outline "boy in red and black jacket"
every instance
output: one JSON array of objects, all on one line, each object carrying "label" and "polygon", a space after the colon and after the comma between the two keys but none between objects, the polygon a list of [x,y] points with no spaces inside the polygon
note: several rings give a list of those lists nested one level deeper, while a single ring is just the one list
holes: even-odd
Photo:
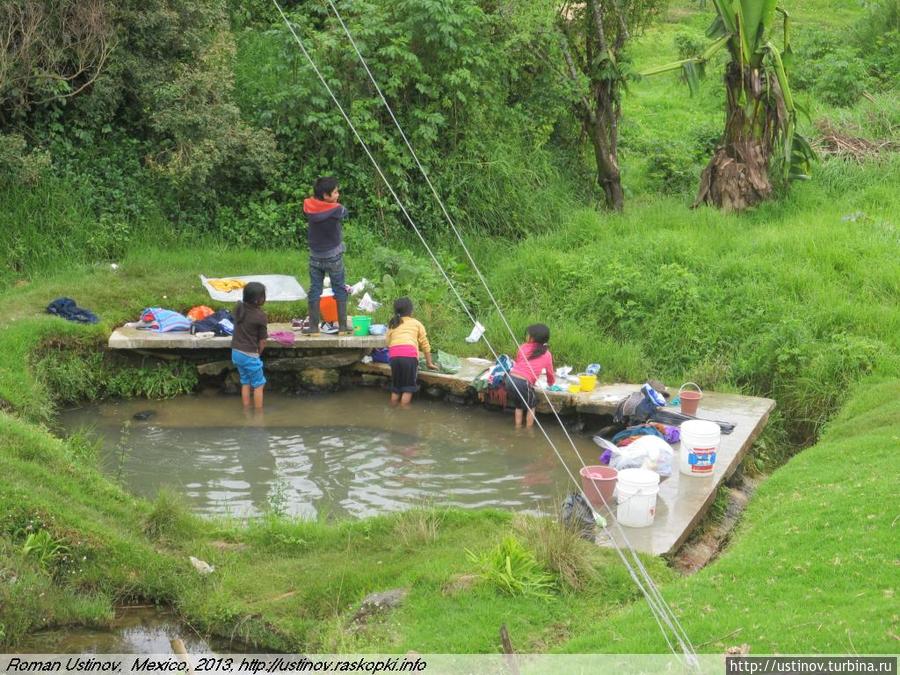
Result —
[{"label": "boy in red and black jacket", "polygon": [[316,180],[313,188],[314,197],[305,199],[303,209],[308,225],[308,240],[310,252],[309,264],[310,286],[308,295],[309,307],[309,324],[302,333],[313,334],[319,333],[320,309],[320,300],[323,290],[324,276],[329,275],[337,306],[339,331],[344,332],[353,330],[347,326],[347,294],[345,286],[345,272],[343,260],[344,245],[342,237],[342,223],[348,216],[348,210],[337,201],[340,195],[336,178],[331,177],[323,177]]}]

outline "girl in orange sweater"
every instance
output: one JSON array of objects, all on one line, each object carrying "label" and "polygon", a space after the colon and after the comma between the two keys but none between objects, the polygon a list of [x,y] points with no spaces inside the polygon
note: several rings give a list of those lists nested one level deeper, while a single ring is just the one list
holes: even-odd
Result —
[{"label": "girl in orange sweater", "polygon": [[402,297],[394,301],[394,314],[388,325],[389,329],[386,336],[392,378],[391,395],[391,406],[409,407],[413,395],[418,389],[417,382],[418,358],[420,350],[424,355],[427,367],[432,370],[437,370],[431,359],[431,349],[424,326],[417,320],[412,318],[413,304],[408,297]]}]

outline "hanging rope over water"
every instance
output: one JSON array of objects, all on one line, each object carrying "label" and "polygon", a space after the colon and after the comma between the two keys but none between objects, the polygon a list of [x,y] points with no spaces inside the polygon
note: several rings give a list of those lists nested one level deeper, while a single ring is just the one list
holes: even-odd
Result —
[{"label": "hanging rope over water", "polygon": [[[686,633],[671,608],[661,594],[620,525],[616,523],[617,531],[626,545],[634,564],[625,555],[613,538],[613,546],[633,580],[644,596],[671,652],[678,655],[669,634],[674,638],[691,667],[698,666],[693,647]],[[307,61],[327,92],[393,198],[473,326],[478,322],[408,211],[313,59],[277,0],[272,1]],[[391,118],[463,249],[479,280],[487,292],[494,307],[515,343],[516,337],[501,308],[439,195],[376,81],[356,43],[332,0],[327,1],[339,21]],[[579,492],[586,498],[579,482],[542,424],[535,416],[538,427]],[[581,464],[585,465],[571,437],[545,390],[545,399]],[[495,359],[500,356],[485,334],[482,339]],[[529,412],[534,412],[520,392],[516,392]]]}]

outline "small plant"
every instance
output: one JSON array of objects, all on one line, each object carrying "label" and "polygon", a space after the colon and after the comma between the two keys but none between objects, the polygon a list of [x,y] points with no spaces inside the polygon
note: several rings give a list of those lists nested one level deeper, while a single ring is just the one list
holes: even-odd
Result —
[{"label": "small plant", "polygon": [[468,550],[466,552],[470,561],[478,566],[481,578],[502,592],[512,596],[528,596],[548,598],[555,586],[554,577],[541,567],[533,553],[525,548],[520,541],[511,536],[505,538],[497,547],[480,555]]},{"label": "small plant", "polygon": [[58,560],[68,552],[68,547],[60,540],[54,539],[47,530],[40,530],[28,534],[22,547],[22,554],[26,558],[35,560],[41,569],[46,571]]},{"label": "small plant", "polygon": [[576,590],[581,589],[597,572],[590,556],[593,547],[582,540],[579,534],[575,529],[568,527],[555,518],[541,516],[539,517],[523,517],[517,520],[516,529],[535,553],[535,557],[539,564],[554,574],[561,586]]}]

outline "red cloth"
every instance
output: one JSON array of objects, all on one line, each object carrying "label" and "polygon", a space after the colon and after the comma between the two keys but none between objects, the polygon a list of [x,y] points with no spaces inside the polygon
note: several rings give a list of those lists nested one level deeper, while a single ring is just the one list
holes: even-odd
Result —
[{"label": "red cloth", "polygon": [[546,370],[546,376],[548,385],[552,386],[555,382],[555,376],[551,353],[548,351],[536,358],[531,360],[528,358],[539,345],[536,343],[530,342],[521,345],[518,350],[514,364],[511,370],[511,374],[526,380],[533,386],[542,370]]},{"label": "red cloth", "polygon": [[342,206],[337,202],[328,202],[311,197],[312,198],[306,198],[303,203],[303,210],[305,214],[313,214],[326,212],[336,208],[340,208]]}]

